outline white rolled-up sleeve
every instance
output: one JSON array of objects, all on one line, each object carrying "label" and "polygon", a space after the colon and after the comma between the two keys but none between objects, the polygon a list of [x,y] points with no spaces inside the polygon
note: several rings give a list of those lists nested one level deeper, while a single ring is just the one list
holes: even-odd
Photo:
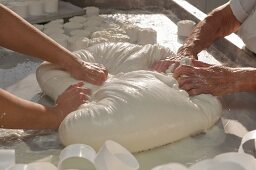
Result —
[{"label": "white rolled-up sleeve", "polygon": [[254,9],[256,5],[256,0],[230,0],[230,6],[233,13],[236,18],[242,23],[246,20],[247,17],[251,14]]}]

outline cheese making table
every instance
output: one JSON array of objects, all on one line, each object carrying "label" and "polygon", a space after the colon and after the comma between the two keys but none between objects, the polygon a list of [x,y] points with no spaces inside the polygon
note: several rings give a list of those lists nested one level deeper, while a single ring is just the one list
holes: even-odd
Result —
[{"label": "cheese making table", "polygon": [[[189,165],[203,159],[211,158],[218,154],[233,151],[237,151],[242,136],[248,131],[256,129],[256,93],[238,93],[220,98],[223,105],[223,116],[219,122],[212,128],[207,133],[187,138],[178,142],[150,150],[145,152],[139,153],[135,155],[139,162],[142,170],[147,170],[157,165],[172,162],[177,162]],[[52,101],[46,96],[42,94],[36,80],[35,73],[36,68],[42,61],[1,48],[0,51],[0,87],[12,93],[25,99],[44,104],[51,105]],[[16,159],[18,163],[27,163],[53,155],[51,162],[56,164],[58,160],[58,156],[60,151],[63,147],[60,143],[57,136],[57,132],[53,131],[36,131],[8,130],[0,129],[0,149],[5,148],[16,149]],[[168,10],[157,9],[129,11],[105,10],[106,15],[109,19],[128,20],[142,27],[151,27],[157,31],[158,37],[158,43],[162,45],[170,48],[176,52],[182,43],[182,39],[176,36],[177,28],[175,23],[180,20],[180,14],[189,15],[180,8],[180,13],[176,14],[178,10],[176,6],[174,9]],[[199,59],[206,62],[214,64],[220,64],[220,62],[228,63],[229,65],[236,66],[241,64],[240,60],[233,60],[227,54],[231,53],[230,51],[220,50],[219,46],[223,42],[217,42],[215,45],[204,51],[199,54]],[[247,152],[254,153],[248,145]],[[254,62],[248,62],[246,65],[252,64]],[[239,53],[237,57],[243,57]],[[241,60],[244,64],[247,61]]]}]

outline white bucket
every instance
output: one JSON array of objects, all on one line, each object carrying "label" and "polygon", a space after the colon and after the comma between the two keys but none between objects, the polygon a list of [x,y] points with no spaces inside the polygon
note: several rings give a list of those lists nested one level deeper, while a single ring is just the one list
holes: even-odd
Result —
[{"label": "white bucket", "polygon": [[99,8],[91,6],[92,7],[88,7],[84,8],[86,9],[86,16],[90,17],[93,16],[98,16],[99,14]]},{"label": "white bucket", "polygon": [[123,147],[119,144],[112,141],[106,141],[100,149],[94,161],[95,162],[95,166],[97,170],[135,170],[139,169],[139,164],[137,160],[135,158],[127,149]]},{"label": "white bucket", "polygon": [[61,28],[45,28],[44,31],[44,33],[48,35],[59,34],[63,34],[64,32],[65,31]]},{"label": "white bucket", "polygon": [[44,25],[38,24],[34,24],[33,26],[39,30],[42,31],[44,30]]},{"label": "white bucket", "polygon": [[28,16],[28,3],[26,2],[10,2],[9,5],[10,9],[12,9],[15,13],[24,18],[27,18]]},{"label": "white bucket", "polygon": [[69,34],[71,31],[83,28],[83,25],[81,23],[71,22],[67,22],[69,23],[65,23],[64,26],[63,26],[66,33]]},{"label": "white bucket", "polygon": [[32,16],[40,16],[44,14],[43,9],[43,1],[39,0],[37,1],[29,1],[28,4],[29,14]]},{"label": "white bucket", "polygon": [[44,11],[47,13],[57,13],[58,12],[58,8],[59,2],[58,0],[44,0]]}]

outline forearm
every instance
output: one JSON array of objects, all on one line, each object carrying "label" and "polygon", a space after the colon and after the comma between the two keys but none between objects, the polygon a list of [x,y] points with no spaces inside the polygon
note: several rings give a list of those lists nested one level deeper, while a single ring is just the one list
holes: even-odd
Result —
[{"label": "forearm", "polygon": [[256,92],[256,68],[234,68],[233,74],[234,80],[235,78],[234,88],[234,92]]},{"label": "forearm", "polygon": [[39,58],[43,60],[51,62],[66,68],[71,64],[74,63],[72,55],[69,51],[65,49],[36,29],[31,25],[23,19],[2,5],[0,3],[0,46],[2,46],[13,50],[22,53]]},{"label": "forearm", "polygon": [[0,90],[0,124],[1,128],[16,129],[57,129],[61,122],[59,119],[57,112],[56,114],[56,109],[53,107],[46,107],[42,105],[21,99],[1,89]]},{"label": "forearm", "polygon": [[204,49],[209,47],[216,39],[221,38],[231,33],[236,31],[239,28],[240,24],[233,14],[231,9],[229,5],[229,3],[227,3],[211,12],[204,20],[198,23],[193,31],[189,37],[185,40],[184,44],[180,49],[178,53],[178,54],[183,55],[191,56],[195,58],[196,58],[197,54],[203,50]]}]

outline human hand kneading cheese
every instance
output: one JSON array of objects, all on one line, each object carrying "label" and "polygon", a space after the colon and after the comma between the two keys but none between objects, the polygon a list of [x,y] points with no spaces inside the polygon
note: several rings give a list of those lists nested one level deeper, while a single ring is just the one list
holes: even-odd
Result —
[{"label": "human hand kneading cheese", "polygon": [[[238,31],[238,35],[242,38],[247,48],[256,54],[255,31],[254,27],[256,20],[255,10],[256,4],[256,0],[231,0],[231,1],[213,10],[203,21],[199,22],[187,39],[185,41],[183,45],[178,51],[178,56],[187,56],[193,59],[197,59],[197,54],[212,44],[216,40],[224,37],[234,32]],[[210,94],[218,96],[224,95],[237,92],[256,92],[256,68],[252,67],[241,67],[233,68],[225,66],[215,66],[196,61],[193,61],[194,67],[181,65],[176,69],[174,69],[174,74],[178,81],[180,88],[184,89],[191,95],[206,94]],[[155,63],[153,67],[156,71],[163,72],[172,64],[175,62],[170,59],[165,59]]]},{"label": "human hand kneading cheese", "polygon": [[[85,62],[75,56],[67,50],[36,29],[26,21],[4,6],[5,5],[0,4],[0,46],[28,55],[36,57],[55,64],[68,71],[74,78],[81,80],[97,85],[101,85],[106,80],[107,74],[106,69],[102,66]],[[1,128],[24,129],[57,129],[65,116],[82,104],[86,102],[87,96],[90,92],[90,90],[83,88],[83,83],[78,83],[71,86],[61,95],[58,98],[55,106],[51,107],[45,106],[22,99],[15,96],[0,88],[0,124]]]}]

